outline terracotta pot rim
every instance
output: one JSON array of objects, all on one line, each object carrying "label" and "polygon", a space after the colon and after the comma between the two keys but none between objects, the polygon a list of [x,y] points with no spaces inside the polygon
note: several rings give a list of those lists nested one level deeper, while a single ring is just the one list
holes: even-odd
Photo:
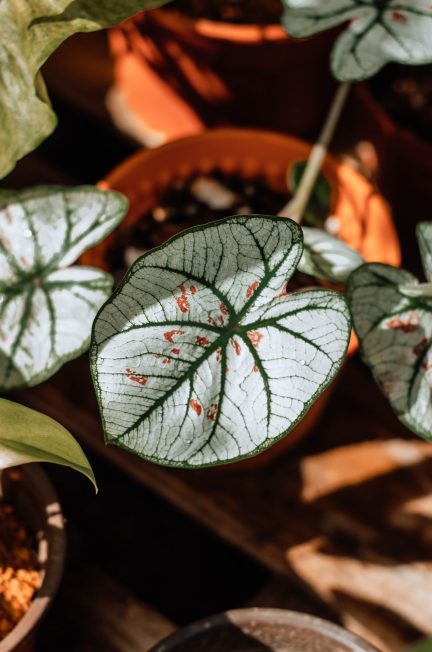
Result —
[{"label": "terracotta pot rim", "polygon": [[170,29],[197,33],[210,39],[230,41],[242,43],[258,44],[264,41],[285,42],[294,40],[289,38],[281,25],[279,24],[260,25],[251,23],[247,24],[241,24],[219,21],[203,18],[195,19],[184,14],[181,11],[173,9],[154,9],[149,13],[157,18],[158,22]]},{"label": "terracotta pot rim", "polygon": [[352,652],[377,652],[376,648],[356,635],[331,622],[303,613],[280,609],[264,608],[249,608],[247,609],[231,610],[199,621],[179,631],[168,637],[151,649],[150,652],[175,652],[176,646],[187,641],[191,637],[200,633],[202,629],[212,629],[226,623],[227,619],[235,625],[247,624],[259,620],[268,623],[272,622],[300,627],[304,630],[322,635],[327,635],[331,641],[351,646]]},{"label": "terracotta pot rim", "polygon": [[7,637],[0,642],[0,652],[14,652],[27,638],[38,625],[49,607],[58,589],[63,574],[66,544],[66,538],[64,520],[58,496],[49,478],[38,464],[31,464],[14,468],[10,471],[18,471],[22,476],[23,489],[38,497],[35,502],[43,503],[45,507],[43,519],[46,526],[43,539],[39,543],[39,550],[46,546],[47,558],[45,564],[42,584],[33,601],[30,608]]}]

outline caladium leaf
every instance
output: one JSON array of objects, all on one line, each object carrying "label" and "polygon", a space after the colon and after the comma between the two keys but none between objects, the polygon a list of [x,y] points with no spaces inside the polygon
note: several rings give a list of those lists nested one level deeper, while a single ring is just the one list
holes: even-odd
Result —
[{"label": "caladium leaf", "polygon": [[349,21],[349,26],[336,41],[331,58],[332,69],[335,76],[342,81],[358,81],[372,76],[390,61],[407,64],[423,64],[432,62],[432,6],[429,0],[328,0],[283,0],[285,7],[283,22],[288,34],[293,37],[306,37]]},{"label": "caladium leaf", "polygon": [[[330,213],[331,205],[331,186],[324,174],[321,171],[318,176],[303,216],[303,222],[312,227],[323,227],[326,220]],[[308,161],[301,161],[294,164],[290,170],[288,182],[289,188],[293,194],[297,191],[307,166]]]},{"label": "caladium leaf", "polygon": [[287,283],[297,267],[303,249],[301,228],[290,220],[261,216],[238,216],[186,231],[137,261],[116,292],[101,310],[95,321],[91,351],[91,367],[107,440],[161,465],[185,467],[207,466],[230,462],[258,453],[273,444],[301,419],[312,403],[335,376],[344,358],[350,335],[350,318],[344,297],[333,291],[317,289],[287,294]]},{"label": "caladium leaf", "polygon": [[0,470],[31,462],[50,462],[70,467],[84,474],[96,486],[94,475],[90,465],[80,446],[69,432],[62,426],[52,419],[38,412],[13,402],[0,398]]},{"label": "caladium leaf", "polygon": [[354,272],[349,279],[348,294],[355,329],[359,337],[361,354],[373,373],[378,384],[389,400],[400,420],[412,430],[425,438],[432,438],[432,300],[430,296],[409,296],[400,288],[422,288],[417,279],[410,272],[379,264],[369,264],[363,266]]},{"label": "caladium leaf", "polygon": [[0,162],[0,178],[6,175],[13,167],[17,160],[32,150],[52,132],[56,124],[56,117],[52,110],[43,80],[39,72],[41,67],[54,50],[67,38],[77,32],[89,32],[110,26],[139,11],[165,4],[163,0],[61,0],[3,0],[0,3]]},{"label": "caladium leaf", "polygon": [[92,323],[99,308],[109,295],[113,284],[111,276],[95,269],[82,267],[68,267],[87,249],[102,240],[122,219],[127,209],[127,200],[118,193],[101,191],[89,186],[72,189],[60,187],[39,187],[29,190],[0,196],[0,389],[7,390],[24,385],[34,385],[48,378],[65,362],[77,356],[88,348]]},{"label": "caladium leaf", "polygon": [[363,257],[348,245],[336,238],[319,229],[303,227],[304,243],[304,250],[302,258],[299,264],[299,271],[317,278],[338,283],[346,283],[350,274],[356,269],[364,263]]},{"label": "caladium leaf", "polygon": [[422,222],[417,225],[416,233],[422,260],[424,273],[427,280],[432,282],[432,222]]}]

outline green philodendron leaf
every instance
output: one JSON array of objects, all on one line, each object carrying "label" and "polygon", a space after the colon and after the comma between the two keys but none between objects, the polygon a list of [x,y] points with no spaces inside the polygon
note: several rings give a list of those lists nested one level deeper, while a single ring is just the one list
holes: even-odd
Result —
[{"label": "green philodendron leaf", "polygon": [[432,5],[428,0],[283,0],[285,7],[283,23],[288,34],[293,37],[305,37],[331,28],[349,21],[349,26],[337,40],[332,53],[331,62],[333,73],[340,81],[358,81],[372,76],[386,64],[392,62],[407,64],[423,64],[432,62]]},{"label": "green philodendron leaf", "polygon": [[45,415],[13,402],[0,398],[0,470],[31,462],[50,462],[70,467],[84,474],[97,488],[95,478],[90,465],[81,448],[72,435],[60,424]]},{"label": "green philodendron leaf", "polygon": [[337,374],[345,355],[350,335],[350,318],[344,297],[334,291],[317,289],[287,294],[287,282],[295,271],[303,251],[301,228],[289,219],[261,216],[238,216],[186,231],[137,261],[116,292],[101,310],[94,324],[91,352],[91,367],[107,440],[158,464],[190,468],[222,464],[253,455],[269,447],[290,430],[304,415],[312,403]]},{"label": "green philodendron leaf", "polygon": [[56,124],[56,117],[52,110],[43,80],[39,72],[41,67],[56,48],[67,38],[77,32],[90,32],[110,26],[139,11],[162,5],[166,0],[1,0],[0,5],[0,154],[0,178],[6,175],[14,166],[17,160],[32,150],[52,132]]},{"label": "green philodendron leaf", "polygon": [[351,273],[365,262],[363,257],[348,245],[336,238],[319,229],[303,227],[304,243],[304,250],[302,258],[299,264],[299,271],[317,278],[337,283],[346,283]]},{"label": "green philodendron leaf", "polygon": [[432,282],[432,222],[422,222],[417,225],[416,232],[418,242],[422,260],[424,273],[428,281]]},{"label": "green philodendron leaf", "polygon": [[[362,357],[371,369],[378,384],[389,400],[400,420],[412,430],[425,438],[432,439],[432,299],[428,291],[421,292],[422,286],[414,276],[406,271],[379,264],[367,264],[355,271],[349,279],[348,294],[355,329],[359,338]],[[410,287],[414,290],[411,294],[405,291]]]},{"label": "green philodendron leaf", "polygon": [[83,252],[106,237],[122,219],[127,209],[127,200],[120,193],[102,191],[92,187],[69,188],[57,187],[38,187],[28,190],[0,195],[0,389],[4,391],[24,385],[34,385],[48,378],[65,362],[79,355],[88,348],[92,323],[99,308],[111,292],[113,281],[111,276],[96,269],[79,266],[69,267]]},{"label": "green philodendron leaf", "polygon": [[[312,227],[323,227],[326,220],[330,213],[331,207],[331,186],[324,174],[320,172],[311,195],[303,217],[303,222]],[[307,165],[307,161],[302,161],[294,164],[291,169],[288,181],[289,188],[294,195],[298,189]]]}]

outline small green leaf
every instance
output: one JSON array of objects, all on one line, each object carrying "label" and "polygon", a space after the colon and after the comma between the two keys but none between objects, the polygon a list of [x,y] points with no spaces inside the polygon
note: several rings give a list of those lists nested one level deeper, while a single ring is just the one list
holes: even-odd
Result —
[{"label": "small green leaf", "polygon": [[432,222],[422,222],[417,225],[416,233],[422,260],[425,276],[428,281],[432,281]]},{"label": "small green leaf", "polygon": [[303,255],[298,267],[299,271],[317,278],[337,283],[346,283],[350,274],[365,262],[362,256],[348,245],[336,238],[328,234],[323,230],[303,227],[304,243],[304,250]]},{"label": "small green leaf", "polygon": [[357,81],[371,77],[390,61],[407,64],[423,64],[432,62],[432,6],[428,0],[325,0],[283,0],[285,7],[283,23],[288,34],[293,37],[306,37],[347,22],[349,26],[337,40],[332,53],[331,62],[334,75],[341,81]]},{"label": "small green leaf", "polygon": [[92,323],[99,308],[110,294],[113,282],[111,276],[95,269],[83,267],[69,267],[84,251],[104,238],[122,220],[127,208],[127,200],[118,193],[101,191],[91,187],[70,189],[61,187],[38,187],[33,189],[0,195],[0,387],[3,391],[25,385],[34,385],[48,378],[65,362],[76,357],[88,348]]},{"label": "small green leaf", "polygon": [[140,11],[165,4],[163,0],[0,0],[0,67],[2,71],[0,78],[0,178],[6,175],[20,158],[31,151],[51,133],[56,125],[56,117],[51,108],[45,85],[39,71],[52,52],[66,39],[74,33],[95,31],[112,25]]},{"label": "small green leaf", "polygon": [[[320,228],[324,226],[325,221],[330,214],[331,204],[331,187],[323,173],[319,173],[318,177],[316,182],[308,204],[305,211],[303,219],[304,223],[312,227],[316,227]],[[302,161],[293,165],[290,173],[289,182],[289,188],[293,194],[297,191],[304,173],[307,165],[307,161]]]},{"label": "small green leaf", "polygon": [[[361,267],[352,274],[349,280],[348,297],[355,329],[359,337],[362,357],[371,369],[379,386],[388,398],[399,419],[413,431],[428,439],[432,439],[432,299],[421,291],[421,285],[413,275],[406,271],[379,264],[369,264]],[[407,288],[412,288],[412,292],[407,292]]]},{"label": "small green leaf", "polygon": [[56,421],[40,413],[18,404],[0,398],[0,470],[31,462],[49,462],[70,467],[86,476],[94,485],[97,490],[95,478],[89,463],[81,448],[72,435]]},{"label": "small green leaf", "polygon": [[189,230],[172,239],[165,245],[141,257],[133,266],[119,288],[100,311],[94,325],[91,352],[91,367],[107,440],[158,464],[190,468],[222,464],[253,455],[269,447],[295,426],[339,370],[345,355],[350,335],[350,316],[343,296],[334,291],[315,289],[287,294],[287,282],[295,271],[303,251],[301,228],[289,219],[260,216],[239,216]]}]

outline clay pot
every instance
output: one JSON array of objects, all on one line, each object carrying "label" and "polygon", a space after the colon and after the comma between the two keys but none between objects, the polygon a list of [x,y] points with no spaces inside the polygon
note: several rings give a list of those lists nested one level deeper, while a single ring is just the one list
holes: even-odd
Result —
[{"label": "clay pot", "polygon": [[256,608],[232,611],[200,621],[176,633],[154,647],[150,652],[313,652],[378,652],[375,648],[358,637],[331,623],[305,614],[281,610]]},{"label": "clay pot", "polygon": [[[109,271],[110,251],[116,248],[119,233],[138,221],[155,206],[160,196],[174,181],[187,179],[193,173],[208,173],[216,169],[229,173],[238,173],[247,178],[253,178],[261,174],[273,188],[283,192],[286,188],[286,172],[296,163],[307,159],[310,151],[310,145],[290,137],[263,131],[232,129],[220,129],[172,142],[153,150],[141,151],[116,168],[106,179],[99,184],[101,188],[118,190],[125,194],[130,202],[130,209],[121,227],[103,242],[82,256],[81,263]],[[398,240],[387,205],[379,193],[362,177],[346,165],[328,156],[322,169],[332,187],[332,214],[339,219],[340,227],[339,237],[362,253],[366,260],[391,264],[396,266],[400,265],[400,250]],[[331,386],[319,398],[296,428],[272,447],[258,456],[231,466],[249,468],[268,463],[303,439],[318,421],[331,394]],[[358,343],[353,335],[348,353],[352,355],[357,351]]]},{"label": "clay pot", "polygon": [[57,495],[47,476],[39,465],[33,464],[14,468],[4,473],[2,480],[5,496],[12,504],[28,530],[37,537],[38,547],[38,557],[43,573],[42,585],[33,601],[29,610],[13,630],[0,644],[0,652],[32,652],[35,648],[36,631],[55,595],[62,577],[65,555],[66,540],[63,515]]},{"label": "clay pot", "polygon": [[176,11],[157,8],[133,18],[112,29],[109,37],[114,63],[115,85],[108,98],[108,105],[118,126],[147,146],[155,146],[176,138],[198,133],[209,127],[229,125],[259,127],[288,132],[312,140],[321,126],[334,92],[335,83],[329,71],[329,55],[335,36],[334,31],[305,40],[292,40],[287,37],[281,26],[238,25],[207,20],[193,20]]}]

